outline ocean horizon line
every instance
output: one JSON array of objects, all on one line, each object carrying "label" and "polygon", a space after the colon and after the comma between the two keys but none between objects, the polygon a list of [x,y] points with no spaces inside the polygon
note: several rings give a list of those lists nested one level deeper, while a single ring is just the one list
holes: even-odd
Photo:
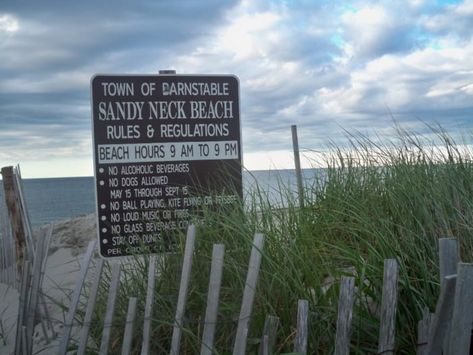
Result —
[{"label": "ocean horizon line", "polygon": [[[73,178],[71,179],[78,178],[94,178],[94,175],[78,175],[74,176],[59,176],[39,177],[35,177],[31,178],[27,177],[22,177],[22,180],[31,180],[54,179],[66,179]],[[283,168],[281,169],[259,169],[249,170],[245,169],[244,168],[243,173],[251,173],[256,172],[254,173],[265,172],[282,172],[295,171],[295,168]],[[325,168],[303,168],[301,170],[303,171],[320,170]],[[0,176],[0,181],[2,181],[1,174]]]}]

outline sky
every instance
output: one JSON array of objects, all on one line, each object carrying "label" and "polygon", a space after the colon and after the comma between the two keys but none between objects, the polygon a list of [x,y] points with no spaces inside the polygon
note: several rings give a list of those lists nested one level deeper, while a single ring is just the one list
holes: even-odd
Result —
[{"label": "sky", "polygon": [[[122,74],[155,74],[162,69],[173,69],[179,74],[233,74],[240,78],[240,93],[243,158],[246,169],[293,168],[290,125],[297,124],[300,148],[305,152],[324,151],[328,144],[341,142],[352,132],[379,137],[391,135],[396,124],[421,134],[428,131],[426,125],[439,125],[452,135],[473,133],[473,1],[436,0],[346,1],[329,0],[297,1],[282,0],[226,1],[219,0],[175,1],[140,0],[136,1],[50,1],[0,0],[0,166],[20,164],[23,177],[93,176],[90,88],[90,78],[97,73]],[[304,167],[312,163],[303,158]]]}]

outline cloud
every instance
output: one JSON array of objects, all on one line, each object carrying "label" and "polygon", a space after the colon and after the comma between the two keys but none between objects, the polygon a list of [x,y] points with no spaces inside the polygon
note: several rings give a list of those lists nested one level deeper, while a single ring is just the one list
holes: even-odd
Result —
[{"label": "cloud", "polygon": [[45,1],[40,5],[33,2],[4,1],[0,6],[0,114],[0,161],[51,159],[82,156],[91,157],[90,96],[90,78],[96,73],[111,73],[156,72],[164,66],[168,66],[176,52],[185,53],[187,46],[194,49],[194,42],[207,35],[216,24],[223,20],[222,14],[234,5],[232,2],[208,1],[200,5],[189,1],[183,4],[144,1],[129,3],[122,0],[112,5],[93,1],[66,4],[60,1]]},{"label": "cloud", "polygon": [[6,0],[0,4],[0,153],[0,161],[23,156],[62,159],[76,155],[91,156],[90,107],[90,77],[96,73],[156,73],[160,69],[176,69],[178,73],[201,74],[236,74],[240,79],[244,152],[278,151],[291,149],[290,124],[298,124],[301,145],[310,148],[320,147],[329,139],[341,141],[345,131],[386,132],[392,127],[393,118],[411,128],[423,127],[422,121],[440,123],[450,129],[471,129],[473,82],[472,0],[440,2],[417,0],[384,1],[356,0],[347,5],[346,1],[220,1],[216,0],[172,2],[139,1],[135,2],[118,1],[113,4],[89,0],[67,3],[61,1],[23,2]]},{"label": "cloud", "polygon": [[0,33],[13,33],[19,30],[17,29],[19,28],[17,19],[7,14],[5,14],[0,16]]},{"label": "cloud", "polygon": [[352,56],[359,60],[365,58],[369,59],[391,53],[404,52],[408,51],[414,46],[416,42],[411,30],[413,25],[412,21],[406,13],[399,9],[393,10],[387,7],[380,5],[372,5],[363,7],[355,11],[346,12],[342,17],[342,32],[345,42],[345,50]]},{"label": "cloud", "polygon": [[452,40],[463,41],[470,41],[473,33],[473,1],[468,0],[460,2],[446,5],[443,12],[437,13],[431,16],[422,15],[422,22],[426,29],[431,32],[441,36],[448,37]]}]

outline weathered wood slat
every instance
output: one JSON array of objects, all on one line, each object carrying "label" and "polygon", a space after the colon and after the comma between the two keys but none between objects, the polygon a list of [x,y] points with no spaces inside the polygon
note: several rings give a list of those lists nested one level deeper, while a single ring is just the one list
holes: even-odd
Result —
[{"label": "weathered wood slat", "polygon": [[382,353],[386,355],[393,355],[395,346],[395,325],[397,306],[397,298],[398,278],[399,274],[397,261],[394,259],[386,259],[384,262],[384,270],[381,311],[379,336],[378,353]]},{"label": "weathered wood slat", "polygon": [[33,239],[33,234],[31,226],[30,219],[23,190],[20,167],[18,164],[14,170],[16,172],[14,173],[15,181],[14,182],[15,192],[18,198],[21,216],[21,220],[23,224],[23,229],[25,233],[25,237],[28,256],[32,262],[36,254],[36,247],[35,242]]},{"label": "weathered wood slat", "polygon": [[418,323],[417,351],[416,352],[417,355],[427,355],[428,347],[428,342],[430,334],[430,331],[434,314],[429,312],[428,308],[424,308],[423,317]]},{"label": "weathered wood slat", "polygon": [[196,229],[194,225],[190,225],[188,229],[185,248],[182,271],[177,305],[171,343],[171,355],[178,355],[179,351],[183,325],[182,321],[184,316],[191,271],[195,240]]},{"label": "weathered wood slat", "polygon": [[130,297],[129,300],[127,313],[126,322],[124,333],[122,346],[122,350],[121,355],[129,355],[131,349],[133,336],[134,324],[136,313],[137,297]]},{"label": "weathered wood slat", "polygon": [[352,320],[354,299],[355,287],[355,281],[354,277],[344,277],[341,278],[341,284],[339,297],[338,312],[336,335],[335,351],[334,352],[335,355],[348,355],[350,347],[352,324]]},{"label": "weathered wood slat", "polygon": [[148,275],[147,286],[147,291],[145,305],[144,315],[143,332],[141,350],[142,355],[149,355],[149,346],[151,329],[152,313],[153,311],[154,295],[156,268],[156,256],[152,255],[149,259]]},{"label": "weathered wood slat", "polygon": [[74,317],[79,301],[81,292],[86,276],[93,253],[95,249],[96,240],[92,240],[94,241],[89,242],[88,247],[83,257],[80,270],[76,280],[76,283],[71,301],[65,321],[63,334],[59,344],[58,351],[58,355],[62,355],[66,354],[69,340],[73,323]]},{"label": "weathered wood slat", "polygon": [[[262,341],[259,350],[259,355],[267,354],[273,354],[273,349],[276,343],[278,327],[279,327],[279,318],[275,316],[266,316],[263,332]],[[267,339],[266,349],[264,349],[265,339],[266,337]]]},{"label": "weathered wood slat", "polygon": [[28,341],[26,333],[27,333],[27,328],[26,326],[22,326],[21,329],[21,347],[22,349],[20,353],[22,355],[31,355],[31,352],[29,352],[28,345]]},{"label": "weathered wood slat", "polygon": [[[15,355],[20,355],[22,352],[22,330],[25,322],[25,318],[27,306],[28,291],[30,279],[30,263],[25,259],[23,262],[21,281],[20,290],[19,307],[18,312],[16,329],[15,348]],[[25,341],[26,339],[26,333],[25,334]],[[26,332],[26,326],[24,331]]]},{"label": "weathered wood slat", "polygon": [[449,336],[448,331],[450,327],[453,310],[456,281],[457,275],[451,275],[445,277],[444,287],[441,291],[436,307],[431,326],[426,354],[431,355],[441,355],[445,339]]},{"label": "weathered wood slat", "polygon": [[11,224],[9,220],[6,203],[4,197],[0,201],[0,231],[1,235],[0,240],[0,282],[8,284],[17,289],[18,285],[16,281],[16,271],[15,250],[13,238],[11,231]]},{"label": "weathered wood slat", "polygon": [[47,306],[46,297],[45,299],[44,293],[41,293],[40,295],[42,308],[43,308],[42,312],[46,318],[47,326],[52,332],[52,338],[54,339],[56,335],[55,335],[53,323],[51,317],[49,316],[49,312]]},{"label": "weathered wood slat", "polygon": [[8,261],[10,248],[9,247],[9,239],[5,232],[6,228],[5,228],[7,223],[4,214],[3,199],[0,199],[0,282],[3,283],[10,284],[8,278],[7,279],[8,274],[6,272],[7,268],[9,265]]},{"label": "weathered wood slat", "polygon": [[98,293],[103,269],[104,262],[101,258],[96,261],[94,279],[91,287],[89,296],[88,298],[86,311],[83,322],[80,334],[79,342],[78,346],[77,355],[81,355],[85,354],[91,323]]},{"label": "weathered wood slat", "polygon": [[19,203],[19,198],[15,192],[15,183],[14,170],[12,166],[10,166],[1,168],[1,172],[3,179],[3,185],[5,196],[5,200],[15,242],[17,274],[21,274],[21,268],[26,250],[25,232],[23,223],[21,219],[22,218]]},{"label": "weathered wood slat", "polygon": [[53,229],[54,229],[52,224],[49,224],[49,226],[43,245],[44,249],[43,254],[43,261],[41,265],[41,285],[44,279],[47,262],[51,240],[52,239]]},{"label": "weathered wood slat", "polygon": [[301,166],[300,157],[298,138],[297,131],[297,126],[292,124],[291,128],[293,147],[294,158],[296,177],[297,178],[298,196],[299,204],[300,208],[304,208],[304,195],[303,182]]},{"label": "weathered wood slat", "polygon": [[[453,238],[439,238],[439,267],[440,285],[441,293],[445,285],[445,277],[451,275],[457,274],[457,266],[460,261],[457,239]],[[444,342],[442,348],[446,350],[448,349],[448,345],[449,337],[445,335]],[[445,334],[449,334],[450,333],[449,329],[450,323],[449,323]]]},{"label": "weathered wood slat", "polygon": [[[47,344],[49,344],[50,341],[48,333],[48,328],[52,330],[53,328],[52,320],[50,319],[49,314],[45,300],[43,289],[43,283],[47,261],[48,259],[50,243],[52,238],[53,228],[52,224],[50,224],[43,244],[44,251],[43,252],[43,259],[41,267],[40,278],[40,288],[38,298],[39,306],[39,314],[40,314],[43,333]],[[54,338],[54,332],[52,332],[53,336]]]},{"label": "weathered wood slat", "polygon": [[213,351],[215,330],[217,321],[219,297],[223,270],[225,247],[223,244],[216,244],[213,246],[211,267],[208,292],[207,298],[207,302],[201,348],[201,355],[211,355]]},{"label": "weathered wood slat", "polygon": [[45,338],[45,343],[48,344],[49,344],[50,341],[47,329],[46,321],[46,317],[41,309],[39,309],[40,319],[41,326],[44,338]]},{"label": "weathered wood slat", "polygon": [[465,263],[459,263],[456,284],[453,312],[447,354],[449,355],[468,354],[470,349],[471,333],[473,318],[473,264]]},{"label": "weathered wood slat", "polygon": [[457,274],[457,266],[460,260],[459,257],[458,243],[456,238],[439,238],[439,259],[440,277],[440,281],[441,289],[443,289],[445,281],[445,277],[450,275]]},{"label": "weathered wood slat", "polygon": [[237,329],[235,342],[233,351],[233,355],[244,355],[246,351],[246,345],[248,332],[248,328],[252,311],[261,262],[264,241],[264,237],[262,234],[256,233],[254,237],[250,258],[248,270],[239,318]]},{"label": "weathered wood slat", "polygon": [[106,312],[105,314],[103,330],[100,348],[99,354],[103,355],[108,354],[108,351],[111,334],[112,327],[116,301],[117,296],[119,287],[120,278],[121,264],[116,262],[112,267],[112,274],[107,302]]},{"label": "weathered wood slat", "polygon": [[45,246],[46,238],[43,238],[38,241],[38,246],[36,254],[34,258],[33,267],[33,273],[31,290],[29,302],[27,312],[27,317],[26,324],[27,330],[28,352],[32,354],[33,341],[33,337],[34,327],[36,323],[37,308],[40,294],[42,277],[41,273],[43,268],[43,262],[44,254],[46,251]]},{"label": "weathered wood slat", "polygon": [[[48,313],[47,305],[42,288],[42,285],[44,280],[46,267],[49,254],[49,249],[52,237],[53,231],[53,225],[49,223],[49,226],[44,243],[43,261],[41,267],[41,276],[40,283],[41,287],[39,296],[41,299],[41,304],[42,308],[41,312],[47,324],[47,328],[53,330],[53,325],[52,321],[49,316],[49,311]],[[45,337],[48,338],[48,334],[45,334]],[[54,339],[54,330],[52,335]],[[49,339],[47,339],[47,344],[49,343]]]},{"label": "weathered wood slat", "polygon": [[296,333],[294,345],[294,352],[302,354],[307,354],[308,325],[308,314],[309,304],[307,300],[298,300],[297,323]]},{"label": "weathered wood slat", "polygon": [[262,354],[265,355],[270,355],[269,346],[269,339],[268,335],[264,334],[262,338]]}]

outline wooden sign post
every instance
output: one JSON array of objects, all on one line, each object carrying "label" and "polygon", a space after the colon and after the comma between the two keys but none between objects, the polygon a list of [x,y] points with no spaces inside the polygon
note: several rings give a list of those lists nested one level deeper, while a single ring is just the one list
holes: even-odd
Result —
[{"label": "wooden sign post", "polygon": [[18,195],[15,191],[15,185],[14,168],[11,166],[1,168],[1,172],[3,179],[3,184],[5,196],[5,201],[7,206],[8,212],[12,227],[13,234],[15,242],[17,270],[19,276],[21,274],[23,261],[26,248],[26,243],[24,225],[22,219],[20,203],[20,199]]}]

